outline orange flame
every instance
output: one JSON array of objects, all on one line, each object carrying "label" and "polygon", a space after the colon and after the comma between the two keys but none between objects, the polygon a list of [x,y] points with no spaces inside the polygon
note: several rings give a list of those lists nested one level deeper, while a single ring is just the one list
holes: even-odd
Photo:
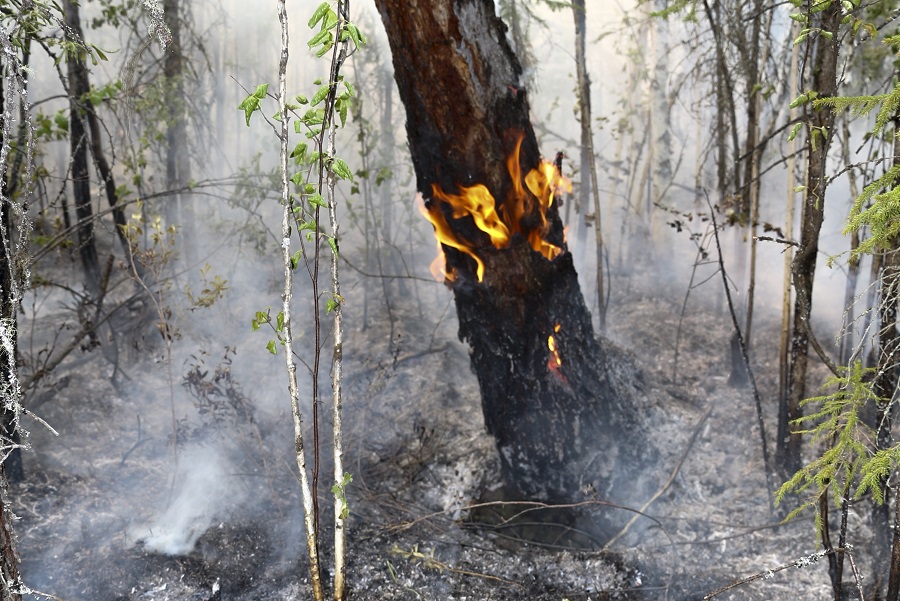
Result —
[{"label": "orange flame", "polygon": [[[562,365],[561,359],[559,355],[555,339],[553,335],[549,335],[547,344],[551,354],[550,358],[548,360],[548,368],[554,371],[558,371]],[[554,333],[558,333],[560,329],[560,324],[556,324],[554,327]]]},{"label": "orange flame", "polygon": [[[519,159],[523,134],[519,134],[513,153],[507,159],[507,166],[512,182],[512,187],[506,202],[498,211],[496,201],[485,185],[481,184],[461,188],[458,194],[445,193],[437,184],[432,186],[432,200],[427,206],[419,203],[419,211],[433,224],[438,244],[457,249],[475,260],[478,282],[483,281],[485,266],[477,254],[478,245],[462,238],[453,229],[445,216],[442,205],[447,204],[453,219],[471,217],[476,226],[490,238],[491,245],[498,249],[507,248],[513,235],[520,234],[527,238],[532,249],[551,261],[561,254],[562,249],[546,240],[550,225],[546,215],[560,189],[571,192],[571,182],[560,174],[559,170],[550,162],[542,161],[539,167],[530,171],[523,179]],[[455,279],[441,269],[443,251],[432,265],[432,272],[439,281]]]}]

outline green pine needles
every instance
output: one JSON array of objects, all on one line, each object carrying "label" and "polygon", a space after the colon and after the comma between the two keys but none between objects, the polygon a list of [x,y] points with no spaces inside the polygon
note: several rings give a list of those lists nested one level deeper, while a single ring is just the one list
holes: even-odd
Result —
[{"label": "green pine needles", "polygon": [[875,435],[872,429],[866,424],[861,415],[866,405],[879,400],[872,387],[872,379],[875,369],[863,367],[862,362],[858,361],[847,367],[841,368],[841,374],[828,379],[824,388],[834,391],[828,394],[803,400],[803,405],[815,405],[819,410],[793,421],[793,425],[807,427],[798,432],[809,436],[813,444],[823,440],[827,441],[824,453],[799,471],[778,490],[775,503],[779,503],[790,493],[808,493],[807,499],[787,516],[787,521],[810,507],[816,508],[816,530],[821,533],[821,517],[818,510],[818,501],[831,487],[838,507],[856,484],[855,498],[859,498],[871,489],[876,502],[883,502],[881,485],[900,455],[899,447],[873,454]]}]

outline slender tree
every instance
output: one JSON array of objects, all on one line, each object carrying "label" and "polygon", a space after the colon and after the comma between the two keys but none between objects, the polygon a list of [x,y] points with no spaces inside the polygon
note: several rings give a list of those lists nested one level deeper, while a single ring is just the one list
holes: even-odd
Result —
[{"label": "slender tree", "polygon": [[87,133],[85,104],[90,88],[82,47],[78,46],[83,38],[81,26],[79,5],[74,0],[65,0],[63,4],[66,21],[66,36],[71,49],[67,57],[67,68],[69,83],[68,91],[70,111],[69,130],[70,140],[71,180],[76,214],[79,249],[88,289],[95,295],[99,290],[100,269],[94,236],[94,222],[89,165],[89,155],[90,141]]},{"label": "slender tree", "polygon": [[[807,143],[807,178],[801,220],[801,239],[792,267],[792,277],[796,297],[794,306],[788,387],[782,397],[779,415],[777,458],[780,467],[785,475],[793,474],[801,468],[801,435],[791,431],[789,424],[802,415],[800,404],[806,397],[806,384],[813,286],[819,245],[819,237],[824,215],[827,182],[826,161],[833,134],[834,112],[826,108],[812,110],[809,116]],[[834,0],[823,11],[811,13],[819,28],[813,42],[812,69],[812,87],[820,98],[834,97],[837,90],[837,68],[840,39],[837,35],[841,17],[841,4]]]},{"label": "slender tree", "polygon": [[182,11],[186,8],[180,0],[163,0],[165,22],[171,33],[171,41],[166,51],[163,69],[167,99],[168,115],[166,127],[166,186],[173,194],[172,202],[167,205],[166,212],[170,224],[180,224],[185,242],[183,246],[189,269],[197,264],[197,240],[195,232],[195,217],[193,198],[186,189],[191,181],[191,163],[188,133],[188,98],[186,94],[185,85],[188,69],[188,60],[185,54],[182,31]]},{"label": "slender tree", "polygon": [[584,2],[575,1],[571,4],[575,23],[576,65],[579,117],[581,129],[580,166],[581,184],[579,190],[580,205],[585,214],[593,196],[593,221],[595,238],[596,284],[598,318],[601,332],[605,329],[606,305],[604,282],[604,249],[602,229],[601,209],[596,164],[594,155],[593,144],[590,80],[587,70],[586,47],[587,21],[586,6]]}]

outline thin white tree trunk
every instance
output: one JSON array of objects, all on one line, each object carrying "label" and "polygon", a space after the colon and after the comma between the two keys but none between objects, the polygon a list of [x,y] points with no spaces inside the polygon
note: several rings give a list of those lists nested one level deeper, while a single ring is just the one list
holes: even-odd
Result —
[{"label": "thin white tree trunk", "polygon": [[[331,162],[327,171],[327,199],[331,236],[334,242],[330,264],[331,270],[334,320],[332,380],[333,394],[333,445],[334,467],[334,548],[335,552],[334,567],[334,601],[342,601],[344,597],[345,582],[346,526],[347,505],[343,465],[342,424],[342,357],[343,331],[342,308],[338,263],[338,228],[335,193],[336,176],[331,166]],[[347,40],[335,48],[336,56],[332,64],[332,78],[329,84],[336,88],[338,84],[337,74],[347,52]],[[332,106],[326,106],[326,113],[331,110],[331,115],[326,115],[326,120],[329,124],[327,156],[334,160],[336,127]],[[344,15],[349,14],[349,0],[340,0],[338,6],[338,13],[341,17],[336,30],[342,32],[344,25]]]},{"label": "thin white tree trunk", "polygon": [[291,197],[288,167],[288,121],[286,76],[289,52],[288,25],[285,0],[278,0],[278,11],[281,28],[281,54],[279,68],[279,88],[278,95],[281,131],[280,136],[280,163],[283,213],[282,226],[282,256],[284,272],[284,285],[282,299],[284,327],[282,332],[294,428],[295,451],[301,486],[312,589],[315,601],[324,601],[324,592],[319,564],[316,529],[312,494],[307,472],[303,438],[303,426],[300,405],[300,397],[292,345],[292,330],[291,307],[293,276],[290,242],[293,217],[291,207]]}]

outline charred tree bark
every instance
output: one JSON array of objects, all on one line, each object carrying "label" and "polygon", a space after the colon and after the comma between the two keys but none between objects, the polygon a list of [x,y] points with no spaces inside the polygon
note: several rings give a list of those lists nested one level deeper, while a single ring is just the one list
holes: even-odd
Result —
[{"label": "charred tree bark", "polygon": [[102,144],[100,122],[95,108],[87,102],[85,108],[91,143],[91,151],[101,178],[116,228],[116,233],[124,252],[129,256],[132,250],[125,232],[127,221],[124,211],[120,204],[114,177],[111,166],[105,155]]},{"label": "charred tree bark", "polygon": [[[579,499],[582,488],[593,488],[603,498],[622,498],[641,462],[633,437],[639,433],[632,396],[619,389],[608,352],[596,339],[565,241],[557,203],[549,206],[546,240],[563,250],[553,261],[536,252],[520,234],[513,236],[507,248],[495,248],[469,217],[454,219],[447,210],[444,215],[454,231],[477,243],[474,251],[484,264],[484,281],[478,281],[474,259],[445,245],[448,266],[458,275],[452,284],[460,324],[459,335],[471,346],[471,364],[479,382],[486,428],[496,439],[505,480],[522,496],[554,501]],[[528,94],[520,85],[521,70],[491,0],[378,0],[377,4],[388,34],[400,96],[406,108],[408,138],[419,189],[433,208],[433,185],[451,193],[474,184],[484,184],[494,196],[499,213],[509,209],[507,199],[515,183],[505,163],[522,135],[519,165],[523,174],[538,166],[541,159],[529,117]],[[560,363],[553,366],[548,337],[553,336]]]},{"label": "charred tree bark", "polygon": [[[84,106],[90,89],[87,74],[87,68],[82,57],[77,50],[73,50],[67,58],[68,89],[70,112],[69,134],[70,140],[72,188],[78,225],[77,229],[80,254],[85,275],[87,288],[94,294],[98,292],[100,279],[100,269],[94,236],[94,220],[92,208],[88,154],[89,150],[89,140],[85,126],[85,111]],[[64,5],[68,40],[77,45],[81,44],[81,30],[79,8],[77,4],[71,0],[65,0]]]},{"label": "charred tree bark", "polygon": [[[126,222],[124,211],[118,202],[115,181],[111,166],[103,149],[100,122],[96,109],[83,94],[90,89],[90,76],[83,60],[75,61],[73,57],[69,62],[70,66],[68,73],[71,96],[70,107],[75,103],[79,109],[70,108],[72,119],[79,118],[80,132],[79,152],[82,146],[88,145],[103,184],[116,227],[117,234],[124,251],[129,254],[130,248],[124,229]],[[72,10],[72,17],[68,20],[69,32],[81,43],[83,35],[77,6],[67,4],[67,11]],[[85,129],[87,129],[89,136],[85,137]],[[76,87],[79,93],[76,97]]]},{"label": "charred tree bark", "polygon": [[[780,404],[777,446],[778,465],[787,477],[801,468],[801,435],[791,431],[790,422],[802,416],[800,404],[806,396],[806,377],[807,373],[811,306],[820,230],[823,222],[827,180],[826,161],[833,133],[834,111],[827,109],[814,110],[809,117],[807,184],[802,212],[800,245],[793,262],[792,275],[796,295],[793,318],[788,389]],[[815,42],[812,89],[817,91],[820,98],[834,96],[837,88],[837,63],[840,37],[836,34],[840,23],[841,4],[832,2],[827,8],[817,15],[822,32],[832,32],[830,37],[818,35]]]}]

